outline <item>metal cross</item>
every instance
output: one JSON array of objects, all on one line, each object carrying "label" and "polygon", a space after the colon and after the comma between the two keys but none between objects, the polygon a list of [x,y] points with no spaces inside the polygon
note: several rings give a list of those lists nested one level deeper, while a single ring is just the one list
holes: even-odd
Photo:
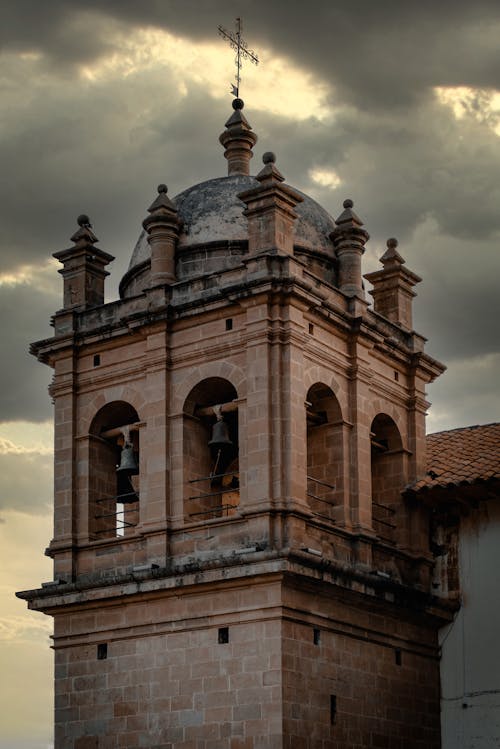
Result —
[{"label": "metal cross", "polygon": [[257,66],[259,62],[257,55],[253,50],[249,50],[245,41],[241,35],[242,27],[241,18],[236,18],[236,29],[235,33],[228,31],[220,25],[218,27],[219,34],[230,43],[231,48],[236,50],[235,65],[236,63],[236,86],[231,83],[232,93],[235,97],[239,98],[239,91],[241,80],[241,75],[242,59],[248,59]]}]

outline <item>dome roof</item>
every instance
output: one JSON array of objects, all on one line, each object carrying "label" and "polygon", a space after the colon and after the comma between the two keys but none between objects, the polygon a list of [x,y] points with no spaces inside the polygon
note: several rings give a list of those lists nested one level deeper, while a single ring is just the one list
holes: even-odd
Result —
[{"label": "dome roof", "polygon": [[[263,157],[265,166],[256,179],[248,174],[253,146],[258,140],[243,112],[244,101],[236,98],[233,102],[233,113],[225,124],[226,128],[219,139],[225,149],[224,155],[228,163],[228,176],[209,180],[195,185],[182,192],[171,201],[166,196],[167,189],[163,184],[158,188],[170,211],[176,211],[181,226],[176,248],[175,265],[175,278],[180,281],[222,271],[239,266],[248,251],[248,221],[244,214],[245,205],[238,195],[259,186],[265,171],[271,169],[279,182],[285,179],[274,165],[275,155],[268,151]],[[293,190],[294,195],[303,199],[295,207],[297,218],[294,224],[294,254],[306,262],[313,273],[317,273],[329,282],[335,283],[335,265],[334,250],[330,235],[336,226],[335,221],[319,204],[299,191]],[[144,230],[136,243],[128,269],[120,284],[120,295],[129,297],[140,293],[149,285],[151,250]],[[149,209],[150,213],[159,210],[157,203],[160,195]]]},{"label": "dome roof", "polygon": [[[246,243],[248,239],[248,231],[247,220],[243,212],[245,207],[237,194],[259,185],[255,178],[247,175],[234,175],[209,180],[195,185],[182,192],[173,199],[182,227],[178,242],[178,257],[190,249],[233,243]],[[294,244],[296,248],[326,255],[333,258],[333,248],[329,235],[335,228],[335,221],[315,200],[297,190],[304,200],[295,207],[298,218],[295,223],[295,239]],[[122,282],[122,294],[128,295],[127,290],[129,278],[137,275],[134,270],[142,275],[147,272],[145,265],[149,263],[151,252],[146,232],[142,231],[133,251],[128,270]],[[224,264],[218,270],[224,270]]]}]

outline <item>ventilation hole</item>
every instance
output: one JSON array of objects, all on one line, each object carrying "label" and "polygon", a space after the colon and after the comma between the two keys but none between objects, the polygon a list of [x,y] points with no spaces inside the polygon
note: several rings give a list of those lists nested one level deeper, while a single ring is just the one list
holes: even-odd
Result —
[{"label": "ventilation hole", "polygon": [[398,371],[394,371],[394,377],[395,381],[399,381],[399,373]]},{"label": "ventilation hole", "polygon": [[402,652],[400,648],[396,648],[395,651],[395,661],[396,665],[401,666],[402,664]]},{"label": "ventilation hole", "polygon": [[333,725],[336,723],[337,713],[337,700],[336,695],[330,695],[330,724]]},{"label": "ventilation hole", "polygon": [[233,321],[231,318],[227,318],[225,322],[226,331],[229,331],[233,329]]},{"label": "ventilation hole", "polygon": [[218,643],[221,644],[227,644],[229,641],[229,628],[227,627],[223,627],[218,629]]},{"label": "ventilation hole", "polygon": [[309,323],[309,334],[314,334],[314,325],[311,323]]},{"label": "ventilation hole", "polygon": [[93,356],[93,363],[94,367],[97,366],[99,366],[101,362],[99,353]]},{"label": "ventilation hole", "polygon": [[315,645],[319,645],[320,643],[320,636],[321,638],[320,629],[318,628],[314,628],[313,631],[313,641]]},{"label": "ventilation hole", "polygon": [[97,659],[99,660],[107,659],[108,647],[107,643],[101,643],[97,645]]}]

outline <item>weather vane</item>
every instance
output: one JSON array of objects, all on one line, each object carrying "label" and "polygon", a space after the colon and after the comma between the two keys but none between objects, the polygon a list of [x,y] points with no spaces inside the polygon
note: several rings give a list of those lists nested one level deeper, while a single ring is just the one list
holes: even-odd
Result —
[{"label": "weather vane", "polygon": [[231,84],[231,90],[233,95],[238,98],[241,79],[241,75],[242,59],[248,59],[257,66],[259,62],[256,53],[252,50],[248,49],[247,44],[241,35],[242,27],[241,18],[236,19],[236,32],[229,32],[219,24],[218,28],[219,34],[230,43],[231,48],[236,50],[235,65],[236,63],[236,85]]}]

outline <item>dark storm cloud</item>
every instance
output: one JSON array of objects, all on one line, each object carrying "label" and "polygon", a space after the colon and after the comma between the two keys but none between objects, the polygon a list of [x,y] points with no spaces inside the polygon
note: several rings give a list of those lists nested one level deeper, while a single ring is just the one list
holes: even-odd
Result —
[{"label": "dark storm cloud", "polygon": [[10,287],[0,287],[0,317],[2,324],[0,331],[0,348],[2,352],[2,364],[0,374],[0,422],[22,419],[29,421],[42,421],[52,417],[52,410],[47,390],[51,372],[48,368],[37,363],[28,353],[28,343],[36,338],[42,339],[54,335],[48,325],[51,314],[60,306],[57,297],[49,293],[39,292],[29,284]]},{"label": "dark storm cloud", "polygon": [[448,370],[433,384],[428,389],[429,400],[433,404],[429,412],[427,431],[432,432],[445,428],[455,428],[463,426],[498,421],[500,412],[500,394],[498,384],[498,372],[500,365],[500,354],[477,358],[454,361]]},{"label": "dark storm cloud", "polygon": [[499,65],[496,26],[499,21],[498,2],[482,0],[474,3],[452,0],[409,2],[386,0],[382,3],[365,0],[357,2],[318,0],[307,3],[275,0],[271,3],[263,0],[169,0],[62,0],[40,3],[33,0],[4,4],[0,14],[0,42],[5,48],[24,49],[44,49],[55,62],[69,64],[94,59],[110,49],[110,38],[100,27],[95,15],[113,18],[121,24],[149,26],[154,25],[195,38],[212,38],[218,23],[231,27],[235,15],[243,15],[248,30],[250,46],[264,45],[296,60],[320,73],[341,88],[343,98],[351,100],[362,108],[402,106],[412,100],[428,85],[450,85],[495,86],[498,80]]}]

